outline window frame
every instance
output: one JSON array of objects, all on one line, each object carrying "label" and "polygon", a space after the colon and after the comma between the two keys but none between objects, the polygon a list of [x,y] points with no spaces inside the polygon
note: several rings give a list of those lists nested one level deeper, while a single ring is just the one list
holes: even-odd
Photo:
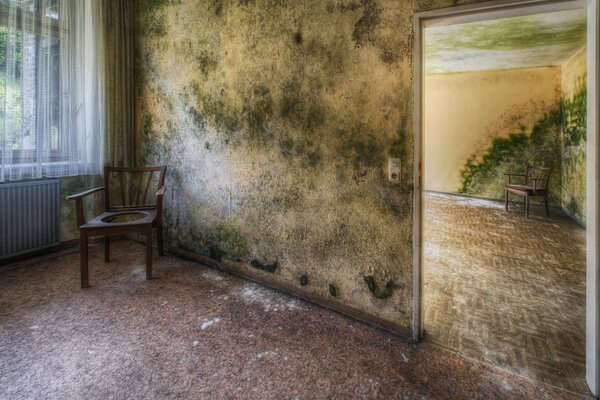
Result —
[{"label": "window frame", "polygon": [[[76,140],[65,135],[65,140],[61,140],[61,135],[59,129],[59,143],[58,148],[37,148],[37,141],[38,133],[36,131],[36,147],[32,149],[13,149],[11,150],[0,148],[0,163],[2,163],[5,155],[10,152],[10,164],[3,164],[3,169],[14,167],[17,168],[24,166],[38,165],[54,165],[62,163],[69,164],[73,163],[67,161],[68,157],[66,153],[69,145],[63,142]],[[35,11],[31,11],[23,10],[19,5],[16,11],[16,27],[13,28],[23,33],[29,33],[41,38],[47,38],[56,39],[60,45],[60,13],[58,18],[54,18],[47,16],[41,6],[41,0],[34,0]],[[10,5],[4,4],[0,4],[0,26],[10,28]],[[25,18],[34,21],[33,29],[29,26],[24,27],[22,22],[24,17],[22,13],[26,13]],[[42,152],[47,154],[43,161],[37,161]],[[62,91],[59,84],[58,98],[62,102]],[[59,68],[59,79],[62,72]]]}]

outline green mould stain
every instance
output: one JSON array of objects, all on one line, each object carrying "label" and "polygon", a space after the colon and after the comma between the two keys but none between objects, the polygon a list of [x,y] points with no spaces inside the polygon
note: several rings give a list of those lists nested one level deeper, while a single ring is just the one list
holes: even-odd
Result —
[{"label": "green mould stain", "polygon": [[294,35],[294,41],[297,45],[301,46],[303,42],[303,38],[302,33],[299,29]]},{"label": "green mould stain", "polygon": [[564,98],[561,103],[562,113],[563,148],[562,161],[562,206],[575,218],[581,223],[585,225],[586,221],[586,160],[587,98],[585,76],[579,83],[579,87],[571,98]]},{"label": "green mould stain", "polygon": [[221,0],[212,0],[207,2],[214,13],[215,17],[221,17],[223,14],[223,1]]},{"label": "green mould stain", "polygon": [[580,85],[578,92],[570,99],[563,99],[561,102],[564,143],[565,146],[577,146],[586,140],[587,116],[587,95],[585,79]]},{"label": "green mould stain", "polygon": [[278,266],[278,262],[276,260],[275,262],[270,264],[266,263],[261,263],[260,261],[256,260],[252,260],[250,263],[251,266],[255,268],[266,272],[273,273],[277,270]]},{"label": "green mould stain", "polygon": [[328,286],[328,290],[330,295],[334,297],[337,297],[339,293],[337,287],[333,284],[330,283]]},{"label": "green mould stain", "polygon": [[144,115],[142,118],[142,132],[145,137],[153,137],[154,135],[153,124],[153,120],[151,115]]},{"label": "green mould stain", "polygon": [[527,165],[549,167],[556,172],[551,173],[549,187],[551,203],[556,204],[560,203],[561,183],[560,171],[561,159],[561,114],[560,107],[557,106],[536,122],[529,135],[524,131],[517,133],[512,133],[506,138],[498,137],[494,139],[491,146],[481,155],[474,155],[467,160],[461,173],[462,184],[458,191],[460,193],[494,199],[502,199],[505,180],[505,173],[524,171]]},{"label": "green mould stain", "polygon": [[[173,192],[182,194],[169,200],[170,217],[165,222],[170,244],[224,262],[235,271],[252,275],[259,274],[283,285],[290,284],[363,311],[410,327],[410,313],[399,314],[396,308],[410,309],[412,186],[407,179],[406,185],[391,186],[386,180],[387,156],[412,159],[412,96],[398,89],[410,87],[410,53],[404,46],[411,43],[413,3],[394,0],[218,0],[196,1],[138,0],[135,16],[140,74],[138,125],[144,162],[169,161]],[[363,283],[361,265],[375,265],[374,277],[391,277],[407,291],[393,293],[393,301],[375,301]],[[336,265],[335,276],[326,279],[328,269]],[[406,176],[411,176],[412,162],[406,161]],[[386,280],[377,283],[384,293]],[[401,62],[390,64],[397,53]]]},{"label": "green mould stain", "polygon": [[214,260],[218,262],[222,261],[223,256],[223,252],[216,246],[215,247],[214,245],[209,247],[209,257]]},{"label": "green mould stain", "polygon": [[363,11],[363,15],[356,23],[352,34],[352,38],[355,43],[355,47],[358,48],[368,43],[371,44],[375,44],[374,33],[381,20],[381,16],[383,9],[381,5],[377,1],[371,0],[363,0],[362,3]]},{"label": "green mould stain", "polygon": [[308,276],[305,274],[300,277],[300,282],[301,286],[305,286],[308,285],[309,281]]},{"label": "green mould stain", "polygon": [[381,300],[389,298],[393,293],[394,289],[398,289],[401,285],[395,284],[393,280],[388,280],[384,288],[379,288],[375,281],[374,276],[364,276],[363,278],[368,287],[369,290],[376,298]]}]

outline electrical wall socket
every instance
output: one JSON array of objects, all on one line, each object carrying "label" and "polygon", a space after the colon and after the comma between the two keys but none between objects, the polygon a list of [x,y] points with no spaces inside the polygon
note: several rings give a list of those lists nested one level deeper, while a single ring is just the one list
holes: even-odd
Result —
[{"label": "electrical wall socket", "polygon": [[388,178],[389,182],[399,184],[397,183],[401,183],[401,159],[399,158],[388,158]]}]

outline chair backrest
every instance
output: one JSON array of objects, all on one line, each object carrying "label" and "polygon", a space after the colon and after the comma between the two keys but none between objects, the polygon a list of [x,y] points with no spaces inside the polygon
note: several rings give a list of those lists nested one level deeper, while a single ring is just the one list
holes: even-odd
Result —
[{"label": "chair backrest", "polygon": [[115,167],[105,166],[104,171],[105,201],[105,210],[110,211],[134,209],[149,209],[156,208],[156,202],[155,195],[156,191],[164,185],[166,170],[167,166],[137,167]]},{"label": "chair backrest", "polygon": [[527,184],[536,188],[536,190],[546,190],[548,189],[550,170],[552,169],[549,167],[542,167],[528,166],[526,174]]}]

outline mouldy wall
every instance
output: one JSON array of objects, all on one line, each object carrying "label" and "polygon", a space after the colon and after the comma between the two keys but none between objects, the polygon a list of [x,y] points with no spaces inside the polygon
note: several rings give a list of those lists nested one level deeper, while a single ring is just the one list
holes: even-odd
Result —
[{"label": "mouldy wall", "polygon": [[562,146],[562,205],[571,215],[584,224],[586,220],[585,210],[586,200],[586,116],[587,112],[586,101],[586,75],[587,70],[586,59],[587,49],[583,48],[562,65],[562,131],[563,135]]},{"label": "mouldy wall", "polygon": [[[537,122],[550,112],[557,109],[560,99],[561,71],[559,67],[543,67],[493,71],[435,74],[425,76],[424,83],[424,185],[427,190],[455,193],[463,189],[463,177],[460,173],[464,170],[466,161],[471,157],[476,162],[480,161],[497,138],[508,138],[511,133],[530,132]],[[481,185],[469,194],[501,199],[504,175],[500,174],[498,185],[498,191],[494,184]]]},{"label": "mouldy wall", "polygon": [[[136,2],[137,123],[144,163],[169,165],[166,205],[166,238],[169,244],[210,256],[244,271],[251,268],[306,291],[329,297],[335,295],[336,301],[408,327],[412,309],[412,164],[413,156],[412,107],[412,18],[414,10],[453,5],[455,1],[340,1],[214,0],[210,1],[146,0]],[[387,157],[401,157],[403,164],[403,185],[392,185],[386,181]]]}]

